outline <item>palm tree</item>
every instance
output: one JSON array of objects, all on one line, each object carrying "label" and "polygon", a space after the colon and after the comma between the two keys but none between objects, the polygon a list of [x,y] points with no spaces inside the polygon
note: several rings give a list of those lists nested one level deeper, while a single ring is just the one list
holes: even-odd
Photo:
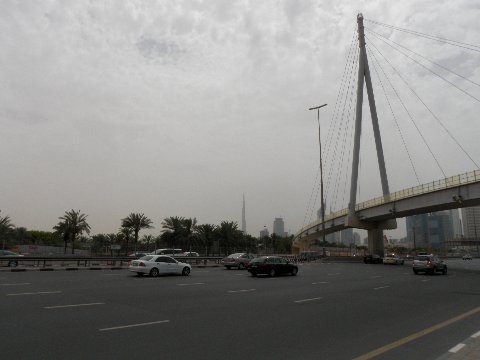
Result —
[{"label": "palm tree", "polygon": [[144,229],[153,228],[152,224],[153,222],[143,214],[136,213],[132,213],[127,217],[122,220],[122,227],[127,228],[131,228],[134,233],[134,251],[136,252],[139,230]]},{"label": "palm tree", "polygon": [[162,228],[163,228],[161,237],[167,244],[173,248],[175,248],[175,245],[182,241],[182,231],[185,218],[176,216],[174,217],[170,217],[165,219],[162,223]]},{"label": "palm tree", "polygon": [[196,227],[196,231],[197,237],[200,241],[205,249],[205,256],[209,256],[209,250],[213,243],[215,235],[215,225],[209,224],[203,224]]},{"label": "palm tree", "polygon": [[133,232],[131,228],[121,227],[117,235],[119,240],[125,243],[125,256],[127,255],[128,251],[128,247],[129,241]]},{"label": "palm tree", "polygon": [[238,229],[238,225],[236,222],[232,222],[222,221],[220,225],[216,229],[215,233],[220,243],[223,248],[225,254],[230,253],[230,249],[235,247],[237,240],[242,233]]},{"label": "palm tree", "polygon": [[58,218],[61,220],[55,227],[54,225],[54,230],[59,234],[61,234],[65,242],[65,253],[66,251],[67,241],[70,240],[72,241],[72,254],[74,254],[74,244],[76,237],[84,232],[88,234],[90,233],[90,225],[86,222],[87,215],[80,213],[80,210],[75,211],[74,209],[65,212],[64,216]]},{"label": "palm tree", "polygon": [[196,231],[195,233],[197,221],[196,218],[192,218],[194,219],[185,219],[182,223],[182,234],[185,240],[187,251],[191,251],[192,244],[196,237]]},{"label": "palm tree", "polygon": [[143,236],[140,241],[140,242],[145,244],[147,248],[147,251],[151,251],[150,248],[151,247],[150,245],[155,243],[156,239],[153,235],[149,234],[147,235],[143,235]]},{"label": "palm tree", "polygon": [[[13,230],[14,226],[11,222],[10,217],[7,215],[3,217],[0,216],[0,235],[2,236],[3,240],[2,245],[2,249],[5,249],[5,237],[8,232],[12,230]],[[1,209],[0,211],[1,213]]]}]

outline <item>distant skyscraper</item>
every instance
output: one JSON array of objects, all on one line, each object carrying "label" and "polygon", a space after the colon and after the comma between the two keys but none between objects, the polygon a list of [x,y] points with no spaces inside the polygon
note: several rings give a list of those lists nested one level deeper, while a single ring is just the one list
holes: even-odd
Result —
[{"label": "distant skyscraper", "polygon": [[268,237],[269,236],[269,232],[267,228],[265,227],[264,229],[260,231],[260,238]]},{"label": "distant skyscraper", "polygon": [[245,235],[246,233],[246,225],[245,208],[245,197],[243,194],[243,199],[242,216],[242,231]]},{"label": "distant skyscraper", "polygon": [[480,206],[475,206],[477,207],[462,208],[462,212],[463,232],[465,237],[468,238],[477,239],[480,235]]},{"label": "distant skyscraper", "polygon": [[417,247],[434,248],[440,248],[444,246],[446,240],[453,240],[454,234],[452,214],[450,211],[438,211],[440,212],[422,214],[406,217],[406,222],[407,238],[410,243]]},{"label": "distant skyscraper", "polygon": [[273,225],[273,233],[281,237],[286,237],[287,234],[285,233],[284,228],[284,223],[283,218],[275,218]]},{"label": "distant skyscraper", "polygon": [[456,238],[461,238],[463,234],[462,222],[460,218],[460,209],[451,209],[450,212],[452,217],[453,233],[453,237]]}]

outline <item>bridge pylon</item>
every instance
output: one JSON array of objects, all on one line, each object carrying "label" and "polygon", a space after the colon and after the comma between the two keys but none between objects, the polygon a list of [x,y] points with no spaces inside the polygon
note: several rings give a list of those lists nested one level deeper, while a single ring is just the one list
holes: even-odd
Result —
[{"label": "bridge pylon", "polygon": [[352,167],[350,197],[349,208],[345,226],[366,229],[368,232],[368,244],[370,253],[383,256],[384,251],[383,238],[383,229],[395,229],[397,226],[396,219],[392,219],[381,222],[366,222],[359,219],[355,212],[356,197],[357,193],[361,130],[363,101],[363,95],[364,83],[366,86],[372,122],[378,161],[383,195],[388,197],[390,192],[389,189],[379,125],[368,62],[365,45],[365,38],[363,20],[363,15],[359,13],[357,17],[359,46],[360,50],[359,59],[356,112],[353,156],[352,159]]}]

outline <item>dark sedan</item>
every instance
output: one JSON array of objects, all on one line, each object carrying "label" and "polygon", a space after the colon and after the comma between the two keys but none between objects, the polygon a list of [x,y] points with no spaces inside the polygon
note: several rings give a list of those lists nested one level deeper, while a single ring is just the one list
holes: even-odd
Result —
[{"label": "dark sedan", "polygon": [[369,263],[374,264],[382,264],[383,262],[383,258],[378,255],[375,254],[371,255],[366,255],[363,260],[365,264]]},{"label": "dark sedan", "polygon": [[272,277],[277,275],[286,274],[290,274],[294,276],[298,274],[298,268],[296,264],[291,263],[287,260],[281,257],[273,256],[261,256],[263,257],[258,257],[251,260],[246,269],[251,273],[252,276],[256,276],[259,274],[264,274],[268,275]]}]

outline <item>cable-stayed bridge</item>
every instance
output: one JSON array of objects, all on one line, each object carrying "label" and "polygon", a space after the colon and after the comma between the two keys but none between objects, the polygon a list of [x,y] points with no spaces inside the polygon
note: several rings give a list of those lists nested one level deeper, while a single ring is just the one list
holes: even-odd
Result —
[{"label": "cable-stayed bridge", "polygon": [[[422,184],[391,193],[389,188],[381,135],[367,54],[363,21],[363,17],[360,13],[357,18],[358,28],[358,72],[356,92],[355,127],[353,138],[353,147],[350,172],[350,195],[348,207],[325,215],[325,202],[322,182],[322,218],[303,226],[295,235],[293,247],[300,250],[307,249],[316,240],[320,239],[323,235],[343,230],[347,228],[356,228],[368,230],[368,243],[370,252],[383,255],[383,230],[397,228],[396,219],[408,216],[458,208],[480,205],[480,170],[472,171],[453,176],[446,176],[440,180]],[[362,118],[363,96],[364,87],[366,87],[372,123],[382,190],[383,195],[364,202],[357,203],[358,177],[360,158],[360,140],[362,125]],[[461,92],[480,103],[479,99],[453,82],[434,72],[435,75],[440,77]],[[469,46],[469,50],[480,52],[480,46],[471,45],[440,38],[444,42],[465,48]],[[478,165],[457,140],[447,131],[452,138],[474,165],[478,169]],[[429,145],[426,145],[443,175],[445,174]],[[433,117],[444,127],[436,114],[419,98]],[[454,74],[480,87],[480,85],[454,72]],[[375,57],[374,67],[377,74],[378,61]],[[320,164],[322,164],[322,151],[320,142]],[[411,153],[406,148],[406,152],[411,161]],[[409,117],[413,120],[412,116],[405,107]],[[417,172],[414,168],[415,175],[419,184]],[[389,108],[393,111],[390,102],[388,102]],[[433,62],[437,66],[445,68],[441,65]],[[397,49],[404,47],[398,44]],[[377,32],[371,32],[377,37]],[[319,173],[322,177],[322,167]],[[427,58],[417,55],[431,62]],[[404,103],[400,101],[405,108]]]}]

